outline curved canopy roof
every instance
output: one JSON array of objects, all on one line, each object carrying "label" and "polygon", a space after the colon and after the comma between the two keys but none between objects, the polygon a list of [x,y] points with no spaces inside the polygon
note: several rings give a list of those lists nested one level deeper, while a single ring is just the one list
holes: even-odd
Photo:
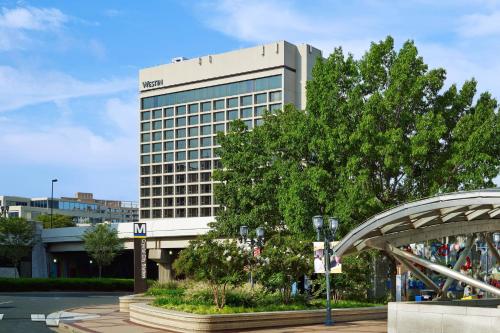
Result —
[{"label": "curved canopy roof", "polygon": [[370,218],[350,232],[336,245],[335,249],[338,255],[346,254],[371,248],[384,249],[387,243],[397,246],[434,239],[438,239],[448,236],[462,235],[479,232],[491,232],[500,231],[500,188],[495,189],[450,193],[407,203],[385,211]]}]

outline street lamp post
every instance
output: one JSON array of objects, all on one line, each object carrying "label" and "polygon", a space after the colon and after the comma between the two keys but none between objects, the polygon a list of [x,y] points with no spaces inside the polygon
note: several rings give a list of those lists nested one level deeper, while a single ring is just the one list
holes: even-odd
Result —
[{"label": "street lamp post", "polygon": [[57,179],[52,179],[51,182],[51,194],[50,211],[50,227],[52,230],[53,216],[53,197],[54,187],[54,183],[58,181]]},{"label": "street lamp post", "polygon": [[332,326],[334,322],[331,317],[331,303],[330,280],[330,257],[331,251],[330,246],[330,242],[334,240],[334,237],[338,227],[339,222],[336,218],[332,217],[328,217],[328,225],[324,227],[323,221],[323,217],[319,215],[313,217],[313,225],[316,230],[317,234],[317,241],[321,241],[320,240],[321,233],[323,233],[324,239],[324,257],[326,285],[326,315],[325,326]]},{"label": "street lamp post", "polygon": [[[264,238],[265,232],[263,227],[260,227],[256,228],[256,234],[257,238],[256,239],[250,238],[249,240],[248,235],[248,226],[240,226],[240,237],[239,239],[242,244],[250,244],[251,251],[251,255],[254,256],[254,246],[257,245],[258,247],[262,247],[264,242]],[[250,280],[252,290],[253,288],[254,284],[253,277],[253,273],[251,268],[250,270]]]}]

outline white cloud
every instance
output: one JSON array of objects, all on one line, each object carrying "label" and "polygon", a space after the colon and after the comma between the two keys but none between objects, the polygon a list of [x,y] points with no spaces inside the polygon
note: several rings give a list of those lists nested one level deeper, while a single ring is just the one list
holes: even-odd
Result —
[{"label": "white cloud", "polygon": [[122,91],[131,90],[135,89],[136,85],[136,79],[127,77],[88,82],[82,81],[63,73],[55,71],[20,70],[9,66],[0,66],[0,91],[5,92],[0,95],[0,112],[45,102],[52,102],[86,96],[107,95]]},{"label": "white cloud", "polygon": [[500,9],[487,14],[476,14],[468,15],[464,16],[461,20],[461,25],[458,30],[461,35],[467,37],[474,37],[495,35],[500,34]]},{"label": "white cloud", "polygon": [[0,27],[11,29],[36,30],[52,30],[60,28],[62,25],[68,21],[68,16],[62,13],[59,9],[51,8],[21,7],[10,9],[4,7],[0,16]]}]

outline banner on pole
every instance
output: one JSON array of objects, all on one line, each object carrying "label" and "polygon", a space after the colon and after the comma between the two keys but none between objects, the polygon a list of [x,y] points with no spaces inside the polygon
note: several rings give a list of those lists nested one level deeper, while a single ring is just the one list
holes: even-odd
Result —
[{"label": "banner on pole", "polygon": [[[313,242],[314,256],[314,273],[321,274],[325,274],[325,269],[324,246],[324,242]],[[339,257],[334,255],[330,255],[330,273],[335,274],[342,273],[342,265]],[[330,242],[330,250],[339,242],[335,241],[336,242]]]}]

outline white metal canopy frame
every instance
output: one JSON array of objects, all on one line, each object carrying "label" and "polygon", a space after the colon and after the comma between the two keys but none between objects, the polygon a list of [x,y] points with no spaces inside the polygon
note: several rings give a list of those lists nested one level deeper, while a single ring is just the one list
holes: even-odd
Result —
[{"label": "white metal canopy frame", "polygon": [[[392,254],[399,262],[413,270],[413,264],[418,264],[440,273],[451,279],[460,280],[468,283],[473,286],[500,296],[500,290],[478,280],[473,279],[457,272],[457,268],[451,269],[436,264],[398,249],[401,246],[450,236],[467,235],[470,239],[475,234],[485,234],[487,240],[491,240],[490,233],[500,231],[500,188],[443,194],[401,205],[385,211],[372,217],[348,233],[335,247],[336,252],[339,256],[371,248],[383,250]],[[420,279],[432,289],[437,289],[437,286],[424,276]],[[498,257],[497,249],[490,247],[494,255]]]}]

